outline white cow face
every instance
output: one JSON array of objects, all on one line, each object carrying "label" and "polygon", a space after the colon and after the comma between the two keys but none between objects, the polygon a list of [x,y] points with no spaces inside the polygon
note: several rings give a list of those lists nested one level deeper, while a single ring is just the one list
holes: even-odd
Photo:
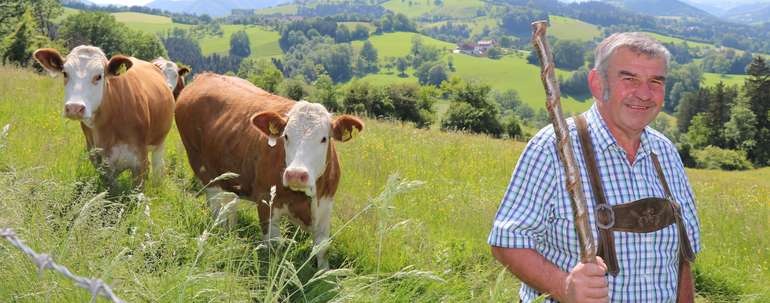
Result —
[{"label": "white cow face", "polygon": [[132,65],[130,59],[124,56],[118,55],[108,61],[105,55],[99,48],[91,46],[77,46],[67,56],[65,61],[56,49],[39,49],[32,55],[46,70],[55,75],[60,73],[64,76],[65,88],[65,101],[63,115],[68,118],[82,121],[88,125],[100,106],[106,89],[108,78],[118,76]]},{"label": "white cow face", "polygon": [[268,137],[268,145],[275,144],[275,138],[282,138],[283,147],[285,151],[285,162],[286,168],[283,174],[283,185],[295,191],[302,191],[311,196],[315,195],[315,182],[325,172],[328,161],[329,145],[332,138],[343,142],[352,138],[355,133],[363,129],[363,123],[355,117],[344,115],[332,120],[331,114],[320,104],[299,101],[290,110],[286,119],[274,112],[262,112],[252,116],[252,123]]},{"label": "white cow face", "polygon": [[173,91],[177,84],[178,79],[180,75],[179,74],[179,69],[176,63],[167,60],[161,57],[157,57],[152,63],[159,67],[166,81],[167,86]]}]

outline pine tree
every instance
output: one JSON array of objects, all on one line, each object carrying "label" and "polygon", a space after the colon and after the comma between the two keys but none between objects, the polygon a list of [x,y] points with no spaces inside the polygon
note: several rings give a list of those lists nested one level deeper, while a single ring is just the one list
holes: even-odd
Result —
[{"label": "pine tree", "polygon": [[3,64],[10,63],[15,63],[26,67],[31,57],[34,48],[34,44],[36,28],[31,12],[28,9],[22,16],[18,25],[13,33],[4,39],[2,51],[2,60]]},{"label": "pine tree", "polygon": [[768,116],[768,111],[770,111],[770,68],[761,56],[756,56],[748,68],[749,77],[745,83],[745,93],[748,99],[750,109],[756,116],[756,135],[755,139],[756,145],[749,151],[748,156],[751,161],[758,166],[763,166],[770,163],[770,120]]},{"label": "pine tree", "polygon": [[722,148],[726,148],[727,143],[724,135],[725,125],[730,120],[730,109],[737,94],[737,89],[728,87],[727,88],[721,80],[711,91],[709,99],[708,110],[708,115],[706,119],[706,125],[710,132],[709,141],[709,145],[713,145]]}]

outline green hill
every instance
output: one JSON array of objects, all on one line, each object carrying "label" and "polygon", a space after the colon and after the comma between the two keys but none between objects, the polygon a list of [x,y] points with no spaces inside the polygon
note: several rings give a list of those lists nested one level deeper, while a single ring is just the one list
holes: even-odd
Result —
[{"label": "green hill", "polygon": [[[14,68],[0,67],[0,123],[0,127],[10,123],[8,137],[0,140],[0,226],[13,228],[29,247],[48,254],[78,275],[98,277],[113,287],[117,295],[128,302],[142,301],[179,302],[202,301],[328,301],[332,295],[343,301],[370,302],[515,302],[519,283],[494,261],[485,242],[492,220],[524,143],[479,136],[415,129],[409,125],[366,119],[366,130],[350,142],[337,145],[344,172],[333,212],[331,255],[332,267],[344,269],[332,272],[317,282],[308,283],[313,271],[302,264],[310,253],[310,238],[283,225],[283,234],[291,239],[272,257],[262,244],[253,202],[241,202],[238,227],[232,232],[214,226],[203,198],[198,196],[176,128],[172,128],[166,147],[167,173],[150,180],[142,197],[125,188],[127,179],[121,179],[121,188],[104,196],[95,171],[84,150],[85,143],[78,124],[61,118],[62,80]],[[697,289],[700,303],[747,300],[761,303],[770,300],[770,204],[770,168],[740,172],[687,170],[697,198],[704,249],[695,264]],[[20,298],[31,301],[80,302],[91,300],[89,293],[51,271],[41,275],[28,257],[0,239],[0,302],[11,302]],[[378,199],[392,173],[406,180],[419,180],[425,184],[397,195]]]},{"label": "green hill", "polygon": [[437,5],[438,1],[430,0],[389,0],[379,5],[385,8],[396,13],[400,13],[410,17],[419,17],[426,14],[433,16],[445,16],[459,18],[467,18],[477,16],[477,10],[484,9],[484,2],[479,0],[446,0],[440,1],[441,5]]},{"label": "green hill", "polygon": [[[451,56],[457,71],[451,74],[464,78],[475,80],[489,85],[498,90],[515,89],[524,102],[536,109],[545,107],[545,94],[539,76],[539,66],[532,65],[527,63],[523,53],[519,52],[509,55],[497,60],[460,54],[450,54],[449,50],[455,48],[453,44],[448,43],[422,36],[422,41],[427,45],[434,45],[447,51],[446,56]],[[408,54],[411,48],[412,37],[420,34],[398,32],[400,33],[389,33],[371,37],[370,41],[377,50],[380,58],[387,56],[394,57],[402,57]],[[394,73],[388,74],[383,70],[377,75],[368,75],[365,79],[373,80],[373,83],[387,83],[405,81],[416,81],[415,77],[401,78]],[[583,102],[567,97],[562,97],[564,110],[570,112],[581,112],[590,107],[591,102]],[[357,41],[353,44],[357,49],[363,42]],[[570,72],[559,70],[559,74],[565,76]],[[407,71],[408,75],[412,75],[411,71]]]},{"label": "green hill", "polygon": [[746,75],[732,75],[722,74],[708,73],[704,73],[704,80],[702,85],[708,86],[712,86],[720,82],[724,82],[725,85],[730,86],[736,85],[742,87],[745,81],[749,77]]},{"label": "green hill", "polygon": [[207,36],[199,41],[203,55],[214,54],[212,53],[226,54],[229,52],[230,44],[230,38],[234,32],[244,30],[249,38],[252,56],[260,57],[277,56],[282,55],[282,51],[278,45],[278,41],[280,37],[279,33],[262,27],[250,25],[222,25],[223,36]]},{"label": "green hill", "polygon": [[192,26],[185,24],[173,23],[170,17],[151,15],[142,13],[128,12],[120,12],[118,13],[112,13],[118,22],[124,23],[131,28],[151,33],[162,33],[176,27],[186,29],[190,28]]},{"label": "green hill", "polygon": [[548,34],[562,40],[573,40],[590,41],[602,36],[601,30],[597,26],[572,18],[554,15],[550,15],[549,18],[550,26],[548,30]]}]

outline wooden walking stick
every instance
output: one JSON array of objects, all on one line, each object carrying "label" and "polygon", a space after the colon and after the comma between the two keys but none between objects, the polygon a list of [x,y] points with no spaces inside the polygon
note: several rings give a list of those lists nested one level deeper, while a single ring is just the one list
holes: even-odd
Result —
[{"label": "wooden walking stick", "polygon": [[547,21],[540,21],[532,22],[533,31],[532,41],[539,58],[541,66],[541,76],[547,99],[547,108],[555,131],[558,154],[566,175],[567,189],[570,195],[574,219],[580,247],[581,263],[588,263],[594,262],[596,257],[596,250],[588,214],[587,201],[582,186],[579,169],[575,159],[568,128],[564,118],[560,100],[560,91],[557,79],[555,75],[555,67],[552,54],[547,41],[546,35]]}]

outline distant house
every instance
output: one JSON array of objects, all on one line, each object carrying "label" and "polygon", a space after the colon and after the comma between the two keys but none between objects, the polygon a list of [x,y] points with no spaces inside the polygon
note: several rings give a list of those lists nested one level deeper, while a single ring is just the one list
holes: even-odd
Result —
[{"label": "distant house", "polygon": [[493,40],[479,40],[476,45],[474,51],[477,55],[481,55],[486,54],[487,51],[491,48],[496,46],[497,44],[496,40],[492,39]]},{"label": "distant house", "polygon": [[453,53],[461,53],[476,56],[481,56],[485,55],[490,48],[497,46],[497,41],[493,39],[489,40],[480,40],[475,43],[470,43],[464,42],[462,43],[458,43]]}]

